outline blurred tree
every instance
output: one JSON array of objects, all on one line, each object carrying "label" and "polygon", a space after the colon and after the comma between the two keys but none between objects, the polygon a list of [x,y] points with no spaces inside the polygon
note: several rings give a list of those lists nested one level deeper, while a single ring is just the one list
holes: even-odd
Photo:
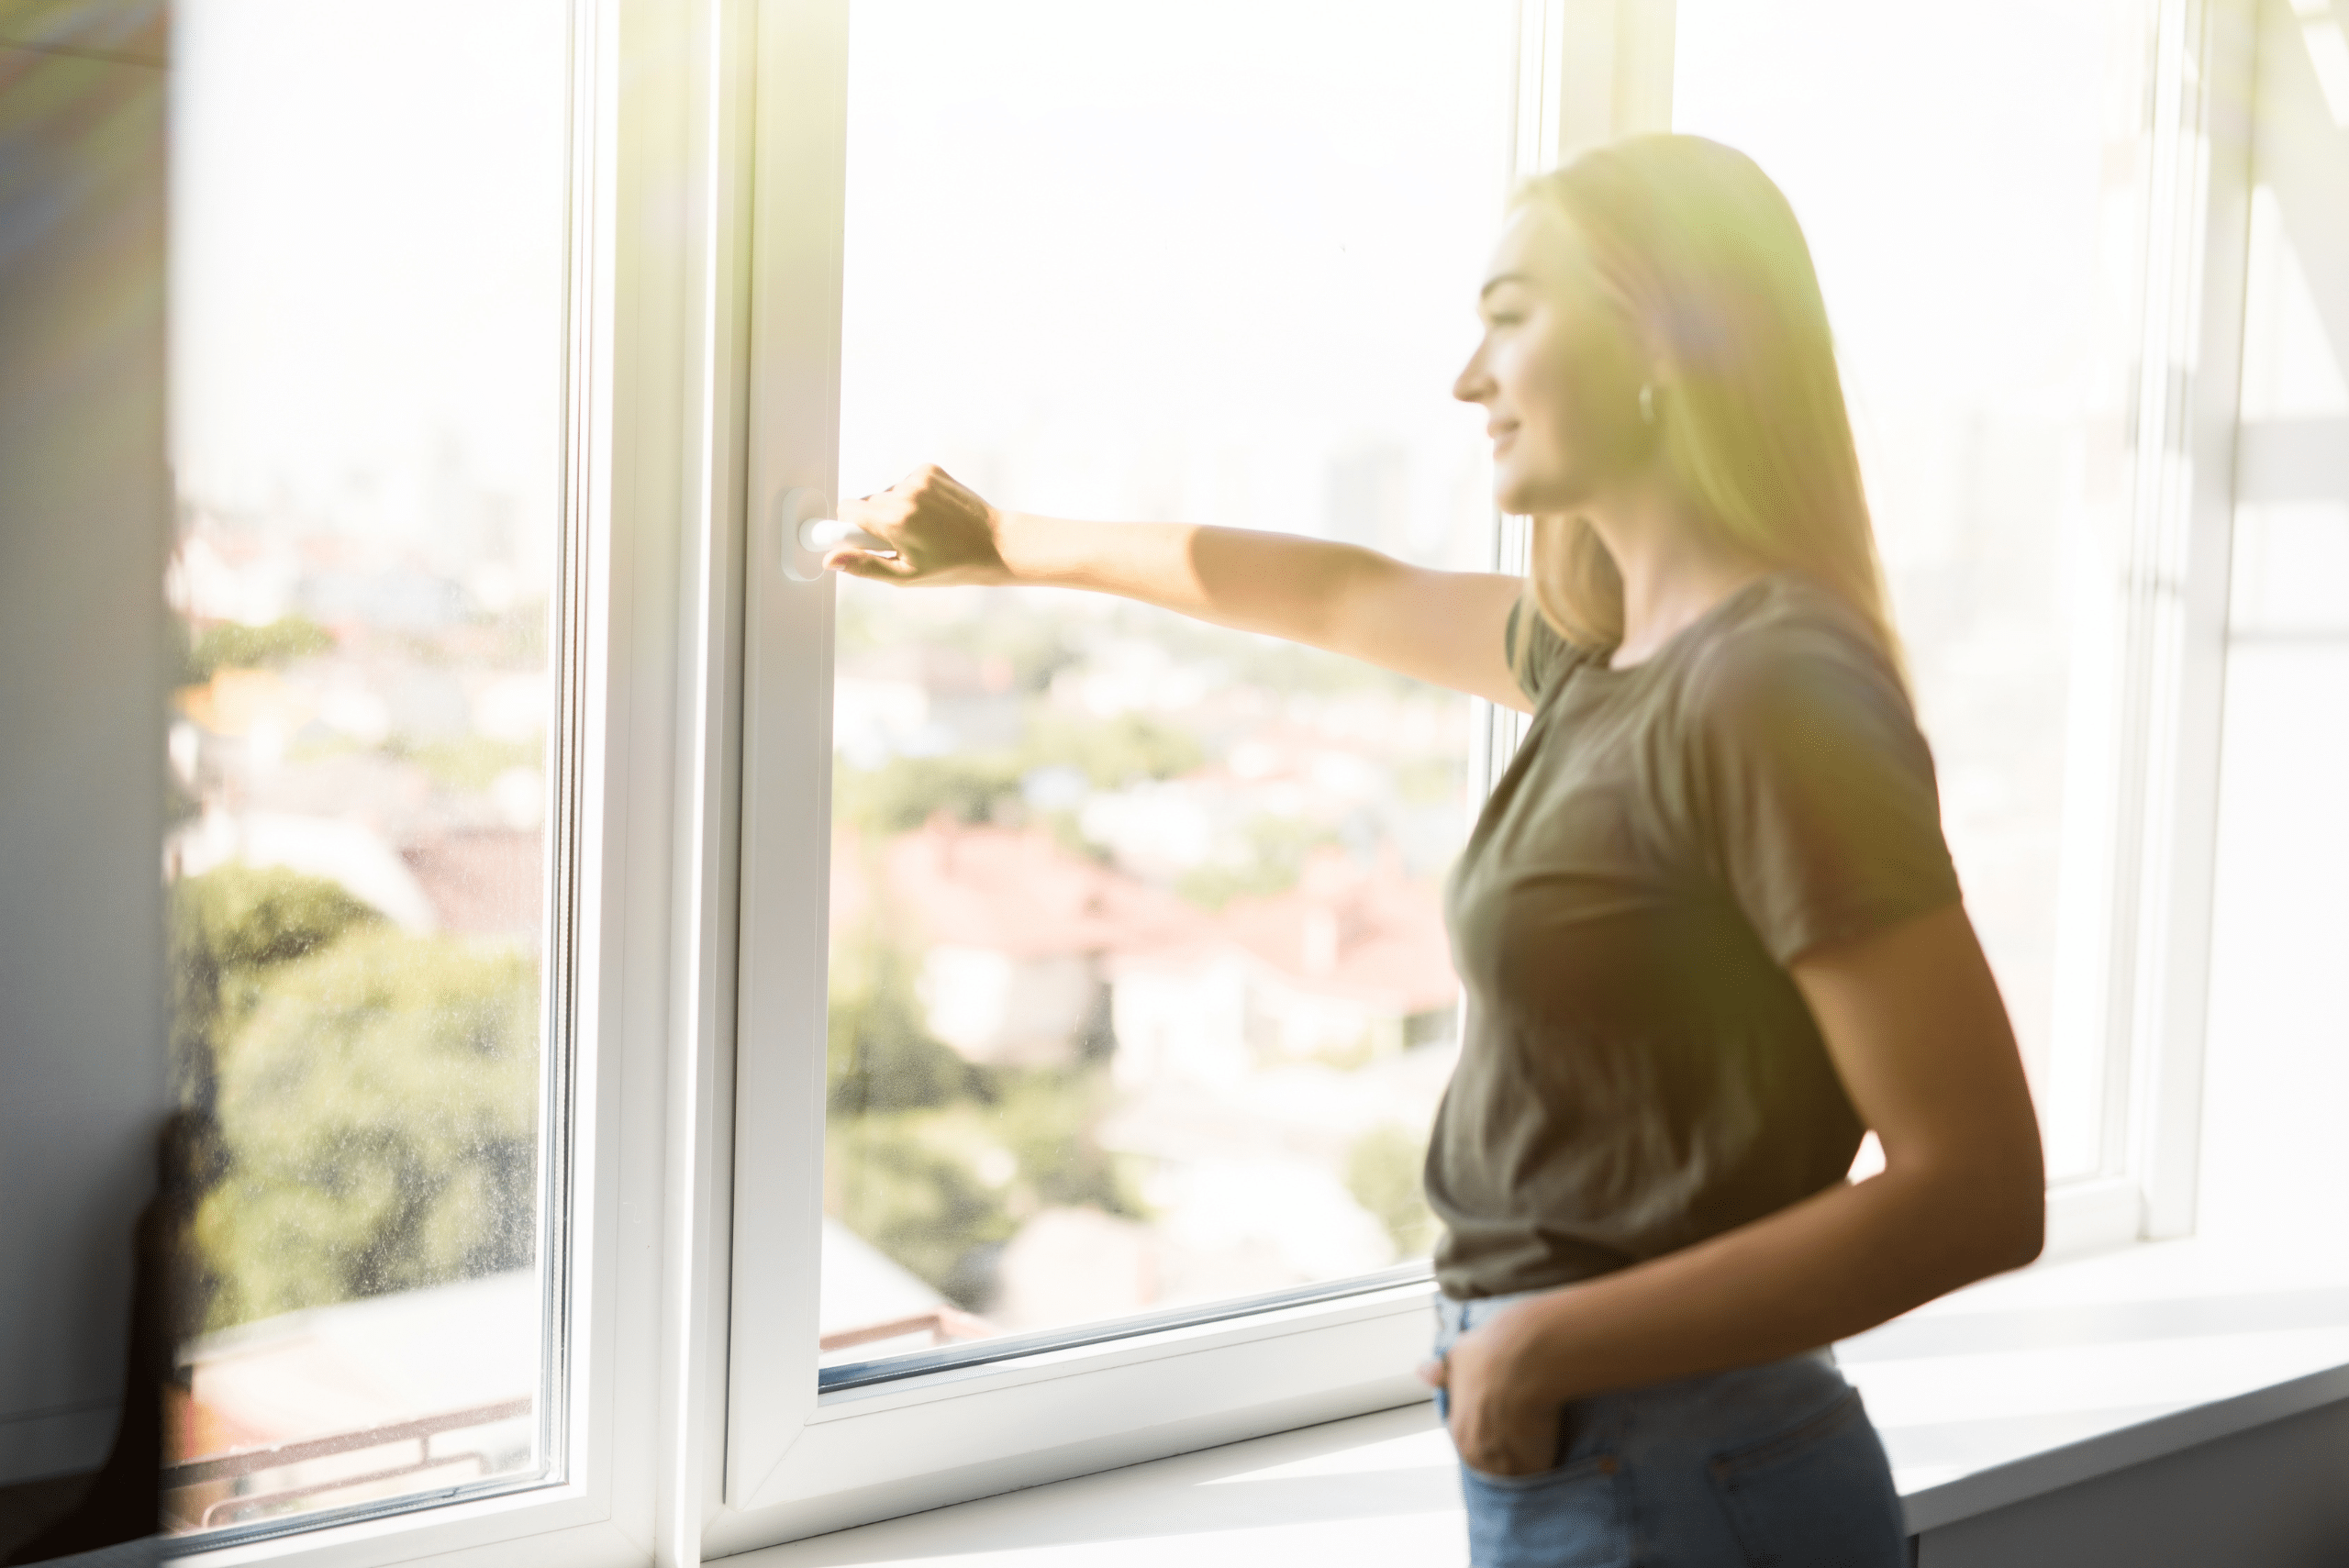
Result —
[{"label": "blurred tree", "polygon": [[1047,1207],[1090,1207],[1122,1218],[1143,1218],[1148,1211],[1125,1173],[1098,1143],[1093,1132],[1109,1106],[1111,1089],[1106,1072],[1097,1065],[998,1071],[996,1106],[988,1120],[991,1132],[1016,1161],[1014,1207],[1021,1216]]},{"label": "blurred tree", "polygon": [[965,1309],[985,1310],[992,1292],[992,1257],[1016,1228],[1005,1194],[982,1177],[958,1143],[956,1130],[932,1111],[895,1111],[833,1118],[826,1136],[827,1208],[863,1238]]},{"label": "blurred tree", "polygon": [[993,1292],[994,1258],[1022,1219],[1043,1207],[1081,1206],[1130,1218],[1144,1212],[1129,1182],[1091,1135],[1110,1093],[1098,1062],[1059,1069],[985,1067],[970,1062],[928,1033],[913,984],[918,960],[872,923],[836,932],[832,951],[827,1059],[827,1209],[862,1237],[964,1308],[984,1311]]},{"label": "blurred tree", "polygon": [[336,644],[332,634],[316,622],[296,614],[258,627],[230,622],[212,627],[193,637],[188,650],[184,684],[198,684],[209,681],[219,669],[278,666],[329,651]]},{"label": "blurred tree", "polygon": [[969,825],[1024,817],[1023,784],[1031,775],[1049,768],[1076,769],[1095,789],[1117,788],[1140,780],[1178,777],[1201,766],[1206,753],[1196,736],[1141,714],[1127,714],[1106,719],[1086,718],[1039,705],[1032,706],[1020,746],[997,751],[956,752],[936,757],[896,757],[875,770],[835,766],[834,820],[879,836],[913,830],[941,813]]},{"label": "blurred tree", "polygon": [[437,784],[460,792],[476,794],[486,791],[500,773],[516,766],[539,767],[543,763],[545,750],[543,736],[519,741],[503,740],[476,734],[469,734],[455,740],[417,743],[397,735],[384,748],[389,754],[411,761],[424,768]]},{"label": "blurred tree", "polygon": [[309,955],[352,928],[379,921],[378,913],[334,883],[277,867],[251,867],[236,862],[198,876],[180,878],[170,890],[173,1056],[183,1105],[208,1118],[215,1109],[218,1052],[223,1037],[255,1006],[273,969]]},{"label": "blurred tree", "polygon": [[224,1173],[198,1207],[195,1232],[214,1287],[206,1325],[217,1328],[281,1312],[528,1265],[534,1252],[539,1009],[537,964],[530,955],[395,931],[334,884],[278,869],[228,865],[173,887],[175,1033],[190,1102],[217,1119]]},{"label": "blurred tree", "polygon": [[1174,892],[1188,902],[1216,913],[1234,899],[1273,897],[1295,887],[1313,850],[1342,842],[1339,834],[1323,824],[1306,818],[1257,813],[1244,826],[1249,858],[1237,865],[1214,861],[1185,872],[1175,880]]},{"label": "blurred tree", "polygon": [[834,1116],[941,1106],[964,1097],[984,1098],[990,1093],[985,1073],[928,1033],[913,985],[915,960],[899,947],[882,940],[876,929],[871,926],[835,933],[830,958],[827,1050],[827,1102]]}]

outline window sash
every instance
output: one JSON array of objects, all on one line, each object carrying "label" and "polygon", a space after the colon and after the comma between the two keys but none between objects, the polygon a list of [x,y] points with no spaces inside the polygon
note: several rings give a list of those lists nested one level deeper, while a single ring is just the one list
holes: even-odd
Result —
[{"label": "window sash", "polygon": [[[1431,1284],[1364,1281],[1323,1299],[913,1374],[818,1395],[817,1280],[806,1262],[819,1251],[830,747],[832,584],[798,582],[786,573],[783,497],[801,486],[830,497],[836,486],[848,0],[764,0],[759,14],[750,364],[751,431],[746,505],[741,929],[733,1130],[733,1234],[723,1498],[729,1512],[707,1533],[708,1550],[729,1551],[1064,1475],[1427,1397],[1406,1370],[1425,1353]],[[1592,4],[1534,0],[1522,13],[1517,171],[1530,173],[1582,145],[1662,123],[1670,91],[1669,7]],[[1515,715],[1486,708],[1475,772],[1496,774],[1518,732]],[[1520,524],[1497,528],[1497,560],[1524,546]]]}]

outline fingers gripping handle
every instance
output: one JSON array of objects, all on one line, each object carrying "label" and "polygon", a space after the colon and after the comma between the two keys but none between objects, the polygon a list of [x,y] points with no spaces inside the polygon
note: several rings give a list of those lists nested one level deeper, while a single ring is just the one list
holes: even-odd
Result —
[{"label": "fingers gripping handle", "polygon": [[822,557],[830,550],[844,543],[888,556],[896,555],[885,540],[861,528],[829,517],[832,505],[820,492],[807,488],[788,489],[777,502],[779,543],[785,573],[797,581],[811,582],[823,578]]}]

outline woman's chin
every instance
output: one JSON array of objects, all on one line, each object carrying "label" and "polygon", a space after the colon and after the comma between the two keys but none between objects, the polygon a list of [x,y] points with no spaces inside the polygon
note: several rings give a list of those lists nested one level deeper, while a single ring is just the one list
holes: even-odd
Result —
[{"label": "woman's chin", "polygon": [[1496,486],[1495,504],[1497,510],[1506,516],[1536,517],[1550,515],[1565,509],[1546,490],[1530,486]]}]

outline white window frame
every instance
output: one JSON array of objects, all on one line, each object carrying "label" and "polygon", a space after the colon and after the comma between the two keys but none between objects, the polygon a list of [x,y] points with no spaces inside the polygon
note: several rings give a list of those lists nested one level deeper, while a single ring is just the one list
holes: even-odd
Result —
[{"label": "white window frame", "polygon": [[2213,888],[2251,172],[2254,0],[2161,0],[2155,9],[2147,126],[2148,201],[2138,263],[2143,268],[2130,450],[2129,543],[2116,564],[2123,647],[2114,800],[2106,817],[2096,1040],[2104,1059],[2099,1162],[2094,1173],[2050,1184],[2047,1258],[2194,1232]]},{"label": "white window frame", "polygon": [[[692,1563],[763,1544],[1425,1397],[1408,1372],[1425,1346],[1429,1286],[1418,1283],[818,1396],[817,1353],[832,587],[787,579],[774,512],[785,489],[833,490],[837,454],[847,0],[577,0],[571,525],[585,550],[578,593],[579,840],[566,1332],[558,1343],[564,1476],[549,1485],[196,1553],[205,1565],[286,1561],[358,1568],[437,1556],[451,1563]],[[2132,774],[2149,783],[2121,815],[2115,861],[2136,869],[2116,908],[2113,1134],[2098,1180],[2050,1190],[2050,1228],[2065,1247],[2181,1233],[2192,1226],[2249,160],[2249,129],[2220,108],[2249,102],[2251,0],[2165,0],[2149,298],[2140,428],[2158,433],[2139,453],[2140,722]],[[1514,171],[1531,173],[1610,137],[1669,124],[1674,38],[1672,0],[1523,0]],[[1491,713],[1478,753],[1488,767],[1516,740],[1512,715]],[[1503,522],[1495,560],[1522,565],[1523,530]]]}]

